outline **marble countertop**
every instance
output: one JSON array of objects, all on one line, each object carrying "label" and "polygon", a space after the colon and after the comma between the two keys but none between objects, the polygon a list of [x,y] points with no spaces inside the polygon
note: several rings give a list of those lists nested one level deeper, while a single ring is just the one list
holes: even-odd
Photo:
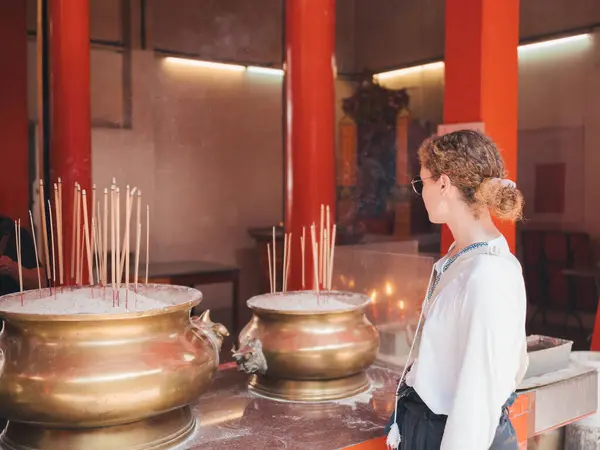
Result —
[{"label": "marble countertop", "polygon": [[[194,433],[184,442],[172,450],[270,449],[315,450],[337,450],[383,436],[383,431],[394,408],[394,394],[400,374],[397,370],[379,365],[372,366],[367,372],[371,383],[369,390],[354,397],[339,401],[319,403],[297,403],[271,400],[249,392],[247,388],[248,375],[237,371],[234,363],[221,366],[209,391],[200,397],[191,407],[198,423]],[[545,430],[568,423],[573,420],[595,411],[597,407],[597,376],[596,370],[570,365],[567,369],[530,380],[535,382],[529,386],[520,386],[525,389],[519,393],[529,397],[529,408],[537,411],[528,427],[528,436],[534,436]],[[563,408],[556,408],[556,404],[562,404]]]},{"label": "marble countertop", "polygon": [[177,446],[175,450],[252,449],[290,449],[333,450],[357,444],[383,435],[384,429],[393,410],[396,384],[400,374],[374,365],[367,372],[372,385],[367,392],[345,400],[322,403],[297,403],[276,401],[260,397],[248,391],[246,385],[248,376],[237,371],[235,367],[219,371],[210,390],[199,398],[192,407],[198,423],[193,435],[185,442]]}]

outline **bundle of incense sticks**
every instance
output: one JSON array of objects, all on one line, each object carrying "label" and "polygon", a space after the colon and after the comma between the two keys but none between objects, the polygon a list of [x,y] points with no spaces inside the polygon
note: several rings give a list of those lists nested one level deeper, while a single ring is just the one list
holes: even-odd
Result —
[{"label": "bundle of incense sticks", "polygon": [[[335,251],[336,233],[337,226],[331,222],[331,211],[329,206],[321,205],[320,228],[314,223],[309,227],[310,237],[310,250],[312,255],[313,269],[313,289],[317,292],[322,289],[331,291]],[[287,292],[290,274],[292,246],[292,233],[284,233],[284,241],[282,255],[282,263],[281,292]],[[267,243],[267,253],[270,288],[271,293],[277,292],[277,274],[276,227],[273,227],[271,244]],[[301,264],[301,283],[302,289],[306,289],[306,273],[305,269],[306,259],[306,227],[303,227],[300,238]]]},{"label": "bundle of incense sticks", "polygon": [[[316,223],[311,224],[311,246],[313,263],[314,279],[313,285],[315,290],[324,289],[331,290],[332,286],[332,281],[335,251],[336,233],[337,228],[336,223],[332,225],[331,216],[331,210],[329,206],[321,205],[320,212],[320,227],[318,231],[318,242],[317,239]],[[305,283],[304,268],[305,260],[304,255],[306,242],[304,236],[304,227],[301,241],[303,257],[302,260],[302,272],[303,288]]]},{"label": "bundle of incense sticks", "polygon": [[[88,278],[87,283],[91,286],[99,285],[104,287],[108,286],[109,262],[107,253],[111,252],[111,264],[110,271],[114,298],[123,282],[127,291],[131,282],[137,287],[139,280],[139,269],[142,228],[141,210],[142,194],[137,188],[126,187],[124,234],[120,233],[120,190],[114,177],[110,189],[110,204],[108,187],[103,190],[103,201],[96,202],[96,185],[92,186],[91,196],[77,181],[73,186],[70,274],[69,280],[65,283],[64,258],[62,181],[59,177],[54,185],[53,206],[50,198],[46,199],[43,180],[39,181],[40,231],[41,242],[37,240],[33,215],[29,210],[29,216],[37,264],[39,291],[42,296],[40,261],[45,269],[46,277],[51,290],[67,284],[80,286],[84,284],[83,270],[86,265]],[[15,231],[17,238],[17,253],[21,292],[22,286],[20,223],[19,218],[15,223]],[[148,283],[149,256],[149,236],[150,214],[148,205],[146,211],[146,267],[145,282]],[[133,273],[135,279],[131,280],[130,265],[130,250],[132,246],[135,253]],[[136,203],[136,211],[135,224],[131,224],[133,205]],[[130,238],[134,231],[135,239],[133,245]]]},{"label": "bundle of incense sticks", "polygon": [[[287,291],[291,263],[292,241],[292,233],[284,233],[284,241],[282,265],[281,287],[282,293]],[[270,244],[267,242],[268,264],[269,270],[270,292],[273,293],[277,291],[276,260],[277,262],[276,249],[276,230],[273,226],[272,249]]]}]

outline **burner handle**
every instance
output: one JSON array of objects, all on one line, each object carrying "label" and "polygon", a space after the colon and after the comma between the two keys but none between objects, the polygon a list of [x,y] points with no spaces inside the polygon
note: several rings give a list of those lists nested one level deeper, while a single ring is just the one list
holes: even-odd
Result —
[{"label": "burner handle", "polygon": [[219,352],[222,346],[224,337],[229,336],[229,333],[225,326],[219,323],[212,322],[210,318],[210,310],[206,310],[199,316],[192,316],[190,319],[190,324],[193,332],[197,337],[201,339],[197,332],[203,333],[213,344],[217,352]]},{"label": "burner handle", "polygon": [[250,374],[258,373],[262,375],[266,374],[268,368],[266,359],[262,349],[262,344],[259,338],[250,338],[245,342],[241,343],[239,348],[236,350],[234,345],[232,349],[232,357],[238,366],[238,370]]}]

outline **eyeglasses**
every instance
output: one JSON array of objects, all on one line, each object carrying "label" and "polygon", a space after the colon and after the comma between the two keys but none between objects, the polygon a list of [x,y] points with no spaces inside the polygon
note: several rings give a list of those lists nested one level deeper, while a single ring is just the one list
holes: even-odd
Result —
[{"label": "eyeglasses", "polygon": [[413,190],[417,195],[421,196],[423,191],[423,181],[433,177],[429,177],[425,179],[423,179],[419,176],[415,176],[411,182],[411,183]]}]

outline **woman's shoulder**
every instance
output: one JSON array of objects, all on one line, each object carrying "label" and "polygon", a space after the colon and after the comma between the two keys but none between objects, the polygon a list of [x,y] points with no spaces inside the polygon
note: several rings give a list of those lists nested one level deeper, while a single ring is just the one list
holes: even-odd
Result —
[{"label": "woman's shoulder", "polygon": [[496,278],[507,276],[522,276],[522,268],[520,263],[516,257],[511,253],[509,245],[504,236],[502,235],[492,240],[488,241],[486,246],[480,251],[475,253],[471,259],[470,270],[473,274],[482,276],[484,275]]},{"label": "woman's shoulder", "polygon": [[519,261],[510,251],[500,248],[494,247],[490,247],[486,253],[475,255],[471,262],[470,272],[474,274],[493,276],[497,277],[505,275],[512,276],[522,276],[522,267]]},{"label": "woman's shoulder", "polygon": [[512,254],[496,255],[488,253],[475,256],[470,262],[468,269],[465,272],[464,283],[468,286],[474,287],[480,285],[488,289],[502,289],[511,286],[520,285],[524,283],[522,268],[518,260]]},{"label": "woman's shoulder", "polygon": [[[464,273],[463,284],[463,291],[464,295],[463,302],[467,305],[472,303],[475,309],[491,307],[491,309],[520,307],[521,304],[525,305],[525,290],[522,272],[519,262],[514,257],[500,257],[489,254],[481,254],[471,259],[469,269]],[[510,299],[514,301],[506,301]]]}]

